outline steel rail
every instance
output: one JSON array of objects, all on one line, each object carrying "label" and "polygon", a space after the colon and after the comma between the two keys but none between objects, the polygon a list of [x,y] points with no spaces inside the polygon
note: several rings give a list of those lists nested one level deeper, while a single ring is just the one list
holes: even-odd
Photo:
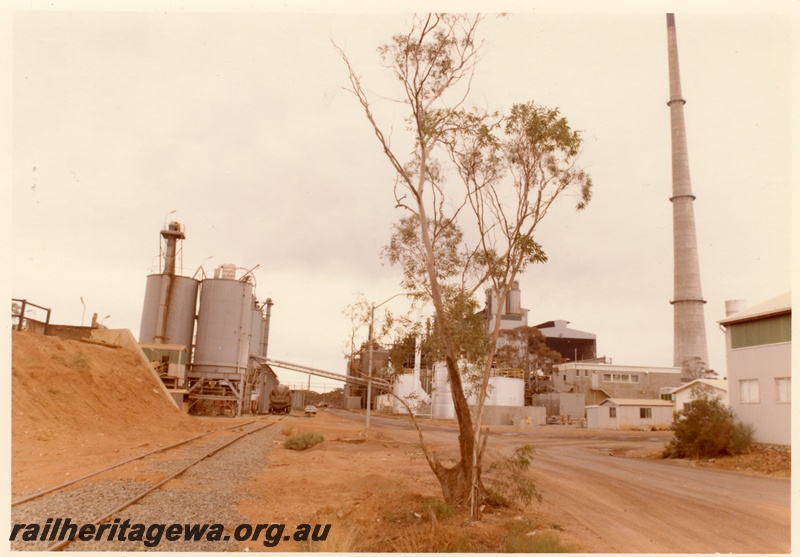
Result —
[{"label": "steel rail", "polygon": [[[121,505],[96,519],[90,523],[96,526],[120,511],[132,505],[173,479],[179,476],[192,467],[246,436],[255,433],[272,426],[281,421],[285,417],[281,417],[274,421],[241,434],[230,440],[216,447],[178,471],[165,478],[146,490],[130,499]],[[73,542],[75,538],[68,538],[49,547],[44,551],[57,551]]]},{"label": "steel rail", "polygon": [[12,507],[35,499],[100,474],[151,455],[161,452],[183,445],[200,438],[212,435],[216,433],[251,424],[259,420],[252,420],[250,421],[226,427],[203,433],[171,445],[159,448],[144,454],[129,459],[109,466],[100,470],[85,475],[45,490],[26,496],[11,503]]}]

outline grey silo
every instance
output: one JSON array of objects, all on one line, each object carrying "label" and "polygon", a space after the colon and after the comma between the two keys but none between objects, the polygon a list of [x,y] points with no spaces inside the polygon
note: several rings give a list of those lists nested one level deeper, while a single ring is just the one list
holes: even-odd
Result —
[{"label": "grey silo", "polygon": [[673,187],[671,201],[673,208],[674,275],[674,297],[672,301],[674,313],[674,366],[681,366],[698,358],[708,367],[708,355],[704,314],[704,303],[701,286],[697,240],[693,206],[695,199],[693,194],[689,168],[684,112],[685,101],[682,97],[674,14],[667,14],[667,25],[670,97],[668,103],[670,111],[672,154],[672,175]]}]

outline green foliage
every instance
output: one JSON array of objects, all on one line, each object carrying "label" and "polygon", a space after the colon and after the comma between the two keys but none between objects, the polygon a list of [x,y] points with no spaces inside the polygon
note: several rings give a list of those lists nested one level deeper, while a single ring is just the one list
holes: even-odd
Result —
[{"label": "green foliage", "polygon": [[676,413],[671,428],[674,435],[665,448],[664,456],[670,458],[709,458],[746,451],[752,441],[752,427],[735,421],[732,411],[723,404],[719,397],[715,397],[711,388],[702,384],[697,384],[692,389],[692,399],[687,407]]},{"label": "green foliage", "polygon": [[317,432],[302,432],[288,437],[284,442],[284,447],[287,449],[301,451],[309,448],[324,441],[324,436]]},{"label": "green foliage", "polygon": [[733,455],[743,454],[749,452],[754,440],[754,436],[755,428],[750,424],[746,424],[740,421],[736,420],[731,431],[729,442],[727,449],[728,454]]},{"label": "green foliage", "polygon": [[[391,236],[389,245],[383,248],[382,255],[390,264],[400,266],[403,273],[402,287],[409,291],[430,293],[430,282],[427,265],[427,253],[420,236],[419,221],[416,215],[403,217],[393,225],[394,230]],[[468,260],[467,255],[460,250],[464,234],[453,220],[441,220],[429,219],[428,224],[428,232],[432,240],[437,280],[443,282],[461,273]]]},{"label": "green foliage", "polygon": [[523,506],[527,506],[534,500],[541,502],[542,497],[528,471],[533,458],[534,450],[529,444],[517,448],[512,455],[496,461],[489,467],[489,472],[493,473],[494,479],[490,486],[486,488],[486,501],[490,504],[497,506],[509,507],[517,503]]},{"label": "green foliage", "polygon": [[556,351],[549,348],[546,343],[544,335],[537,328],[524,326],[512,329],[500,330],[501,346],[496,352],[494,361],[498,367],[518,368],[528,370],[542,368],[547,364],[558,364],[563,362],[563,356]]}]

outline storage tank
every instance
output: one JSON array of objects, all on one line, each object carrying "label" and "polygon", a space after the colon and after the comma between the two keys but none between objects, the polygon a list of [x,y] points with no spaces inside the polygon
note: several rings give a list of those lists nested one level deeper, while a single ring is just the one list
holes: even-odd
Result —
[{"label": "storage tank", "polygon": [[200,374],[208,378],[224,378],[229,375],[244,373],[248,365],[250,350],[253,315],[252,307],[253,299],[253,285],[248,282],[231,279],[216,278],[203,280],[200,297],[200,307],[198,315],[194,364],[192,368],[192,375]]},{"label": "storage tank", "polygon": [[252,305],[252,321],[251,330],[250,355],[256,357],[262,356],[261,351],[261,347],[263,335],[264,321],[264,317],[262,312],[258,305],[257,299],[253,298]]},{"label": "storage tank", "polygon": [[489,378],[487,397],[484,404],[487,406],[524,406],[524,380],[510,377],[495,376]]},{"label": "storage tank", "polygon": [[432,394],[432,413],[434,418],[445,419],[453,419],[455,415],[446,363],[442,362],[437,362],[434,366],[434,388]]},{"label": "storage tank", "polygon": [[191,357],[198,286],[198,281],[192,278],[159,274],[155,274],[147,277],[139,339],[139,343],[182,345],[186,347],[190,359]]},{"label": "storage tank", "polygon": [[[419,403],[430,403],[430,396],[424,391],[419,380],[419,377],[414,374],[408,374],[400,375],[396,380],[393,386],[393,393],[398,397],[402,399],[415,411],[418,407]],[[393,413],[406,413],[407,411],[400,401],[392,396],[391,403]]]},{"label": "storage tank", "polygon": [[189,358],[191,357],[198,284],[197,280],[176,275],[176,263],[179,253],[179,242],[185,239],[184,229],[180,223],[173,221],[164,229],[159,232],[162,238],[161,261],[162,268],[160,274],[150,274],[147,279],[139,338],[139,342],[147,344],[163,344],[182,345],[186,347]]},{"label": "storage tank", "polygon": [[726,317],[738,312],[742,311],[747,308],[747,304],[746,300],[737,299],[735,300],[729,300],[725,301],[725,313]]}]

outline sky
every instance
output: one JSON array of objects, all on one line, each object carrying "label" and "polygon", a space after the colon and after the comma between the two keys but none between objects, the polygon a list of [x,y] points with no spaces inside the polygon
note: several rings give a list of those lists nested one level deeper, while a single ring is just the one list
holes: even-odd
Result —
[{"label": "sky", "polygon": [[[109,328],[128,328],[138,337],[147,274],[158,271],[160,231],[172,219],[185,225],[182,270],[187,277],[229,262],[255,271],[257,297],[273,299],[269,356],[343,374],[350,324],[341,312],[361,293],[376,305],[400,292],[400,272],[379,255],[402,211],[394,207],[393,172],[348,85],[347,72],[332,43],[343,48],[374,100],[377,113],[398,146],[404,141],[402,105],[385,100],[397,89],[392,75],[380,65],[376,47],[408,28],[410,13],[362,4],[337,14],[306,3],[196,4],[193,13],[174,3],[138,3],[135,10],[97,11],[85,2],[54,12],[45,3],[21,2],[11,18],[11,156],[9,294],[52,309],[53,323],[88,324],[94,312]],[[470,97],[476,104],[500,111],[530,100],[559,110],[586,140],[580,164],[593,177],[594,197],[586,210],[576,214],[573,200],[565,197],[535,232],[550,260],[518,277],[530,325],[556,319],[568,320],[572,328],[597,334],[597,351],[617,364],[671,366],[673,349],[671,187],[666,20],[663,9],[608,3],[573,3],[568,13],[552,4],[508,2],[506,18],[486,18],[478,33],[485,43]],[[724,300],[743,299],[754,305],[791,289],[791,243],[792,21],[785,3],[743,2],[722,11],[706,3],[672,5],[676,21],[703,294],[710,366],[725,375],[724,336],[716,322],[725,317]],[[284,383],[306,382],[305,376],[277,370]],[[385,306],[401,312],[407,302],[400,295]],[[337,387],[330,381],[311,378],[316,389]]]}]

